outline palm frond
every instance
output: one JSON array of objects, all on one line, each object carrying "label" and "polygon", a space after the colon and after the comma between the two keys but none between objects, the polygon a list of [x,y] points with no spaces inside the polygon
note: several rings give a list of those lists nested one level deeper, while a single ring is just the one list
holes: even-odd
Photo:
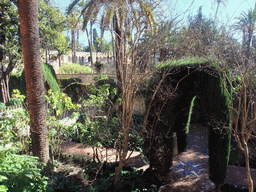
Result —
[{"label": "palm frond", "polygon": [[78,3],[80,0],[75,0],[68,6],[67,11],[68,16],[71,12],[72,12],[74,8]]}]

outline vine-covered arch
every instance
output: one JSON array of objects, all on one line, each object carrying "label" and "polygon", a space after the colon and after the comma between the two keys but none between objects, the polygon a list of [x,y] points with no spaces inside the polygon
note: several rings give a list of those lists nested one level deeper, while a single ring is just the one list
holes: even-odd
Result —
[{"label": "vine-covered arch", "polygon": [[[147,87],[147,99],[146,104],[149,111],[147,121],[146,132],[144,136],[144,152],[150,163],[149,171],[163,172],[168,171],[172,165],[173,151],[173,133],[176,132],[179,153],[185,151],[187,146],[187,137],[189,133],[189,124],[191,119],[195,122],[208,124],[210,128],[209,133],[209,142],[208,146],[209,156],[209,167],[210,179],[216,184],[220,184],[224,182],[226,176],[230,150],[230,106],[231,102],[226,90],[228,88],[226,80],[218,70],[206,60],[200,59],[193,59],[184,61],[168,62],[159,70],[153,75]],[[153,93],[157,90],[156,94]]]}]

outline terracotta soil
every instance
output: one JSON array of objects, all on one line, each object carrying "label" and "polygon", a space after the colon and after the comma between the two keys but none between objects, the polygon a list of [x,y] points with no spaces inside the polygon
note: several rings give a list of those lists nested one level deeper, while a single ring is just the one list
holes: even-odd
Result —
[{"label": "terracotta soil", "polygon": [[[163,181],[164,185],[160,187],[159,192],[180,192],[184,191],[189,192],[203,192],[212,191],[214,188],[214,184],[209,180],[208,175],[208,127],[197,124],[195,125],[191,125],[190,129],[190,133],[188,139],[188,147],[187,151],[178,155],[174,156],[173,161],[173,165],[169,173],[165,177],[159,176],[159,180]],[[245,168],[241,167],[233,166],[229,166],[228,170],[228,174],[225,182],[232,185],[241,186],[247,187],[246,174]],[[61,148],[61,152],[71,154],[93,158],[93,150],[91,146],[83,147],[81,143],[69,142],[65,142]],[[147,169],[148,167],[141,158],[140,153],[138,152],[133,152],[129,160],[128,165],[135,167],[139,169]],[[98,153],[100,158],[109,162],[113,162],[117,160],[116,159],[115,150],[111,149],[98,149]],[[252,169],[252,175],[255,185],[256,183],[256,170]]]}]

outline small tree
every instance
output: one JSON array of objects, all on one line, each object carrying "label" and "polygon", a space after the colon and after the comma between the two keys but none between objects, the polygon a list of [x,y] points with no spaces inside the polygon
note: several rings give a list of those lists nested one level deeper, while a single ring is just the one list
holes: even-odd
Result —
[{"label": "small tree", "polygon": [[21,52],[20,39],[19,25],[18,10],[15,3],[10,0],[2,0],[0,8],[0,21],[1,19],[0,28],[0,101],[4,103],[8,103],[10,99],[9,88],[9,81],[10,75],[12,71],[21,61],[22,56]]}]

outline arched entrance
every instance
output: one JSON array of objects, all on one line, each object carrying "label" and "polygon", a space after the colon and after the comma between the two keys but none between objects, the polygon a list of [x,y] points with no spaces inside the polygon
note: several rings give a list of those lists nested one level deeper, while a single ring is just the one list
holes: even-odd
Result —
[{"label": "arched entrance", "polygon": [[[209,157],[209,169],[210,179],[216,184],[224,182],[226,175],[230,149],[230,130],[226,128],[230,126],[230,113],[229,109],[230,101],[225,89],[225,80],[222,76],[214,67],[209,65],[207,61],[200,61],[200,64],[193,62],[193,64],[187,62],[178,66],[167,65],[153,75],[154,79],[149,83],[148,91],[147,108],[149,108],[148,120],[146,128],[144,147],[144,152],[150,163],[149,171],[162,172],[168,171],[172,165],[173,151],[173,136],[175,132],[177,136],[178,152],[180,153],[185,151],[187,146],[187,137],[189,133],[189,125],[191,120],[195,122],[203,123],[209,125],[209,141],[208,145]],[[159,83],[162,78],[164,73],[167,74],[159,87]],[[152,97],[156,88],[159,89],[152,101]]]}]

